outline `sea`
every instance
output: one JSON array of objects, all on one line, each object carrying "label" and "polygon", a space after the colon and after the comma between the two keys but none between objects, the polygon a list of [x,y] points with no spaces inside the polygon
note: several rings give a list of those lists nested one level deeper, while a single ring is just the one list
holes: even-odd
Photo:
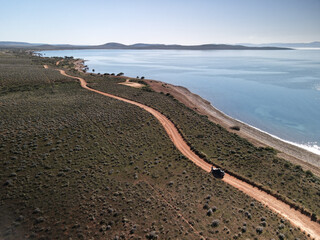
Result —
[{"label": "sea", "polygon": [[74,50],[42,51],[43,56],[49,57],[56,56],[62,57],[69,56],[86,60],[89,70],[98,73],[118,73],[122,72],[127,76],[133,77],[142,76],[148,79],[158,80],[176,85],[183,86],[207,100],[215,107],[231,117],[241,121],[273,136],[317,154],[320,155],[320,49],[296,49],[294,50],[208,50],[204,51],[192,50]]}]

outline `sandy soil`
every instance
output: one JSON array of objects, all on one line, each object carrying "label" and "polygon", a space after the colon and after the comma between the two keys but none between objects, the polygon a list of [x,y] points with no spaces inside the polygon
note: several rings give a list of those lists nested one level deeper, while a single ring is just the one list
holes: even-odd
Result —
[{"label": "sandy soil", "polygon": [[[269,146],[279,151],[278,156],[283,158],[295,164],[301,165],[306,170],[311,170],[315,175],[320,176],[320,156],[290,144],[284,142],[258,130],[236,120],[226,115],[214,107],[207,101],[199,96],[194,94],[184,87],[176,86],[158,81],[150,80],[144,80],[150,85],[152,89],[158,92],[169,93],[185,105],[203,115],[207,115],[210,120],[222,126],[228,130],[237,134],[247,139],[256,146],[262,146],[264,147]],[[233,126],[240,126],[240,131],[236,131],[229,128]]]},{"label": "sandy soil", "polygon": [[126,79],[126,81],[121,83],[119,83],[119,84],[128,86],[136,88],[140,88],[144,87],[144,85],[136,82],[130,82],[130,79]]},{"label": "sandy soil", "polygon": [[[312,237],[320,240],[320,226],[318,223],[311,221],[311,219],[300,212],[293,209],[288,205],[284,203],[272,196],[236,178],[226,174],[223,180],[224,181],[269,207],[271,209],[290,221],[294,225],[300,228]],[[206,162],[194,153],[183,139],[174,124],[162,114],[154,109],[140,103],[103,92],[87,87],[86,81],[82,78],[73,76],[66,74],[64,70],[59,70],[62,75],[76,79],[80,81],[81,87],[93,92],[137,106],[147,111],[157,118],[162,125],[172,141],[179,151],[198,166],[207,172],[211,171],[211,165]]]},{"label": "sandy soil", "polygon": [[73,62],[75,66],[75,68],[77,71],[84,72],[84,70],[83,70],[85,66],[84,63],[85,61],[83,59],[79,59]]}]

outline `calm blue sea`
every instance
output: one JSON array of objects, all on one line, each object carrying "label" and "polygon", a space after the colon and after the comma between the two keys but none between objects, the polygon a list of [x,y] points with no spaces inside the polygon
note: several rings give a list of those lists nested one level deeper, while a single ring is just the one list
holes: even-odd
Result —
[{"label": "calm blue sea", "polygon": [[149,79],[154,79],[186,87],[191,91],[198,94],[209,101],[216,107],[230,116],[244,122],[270,134],[300,146],[320,155],[320,49],[300,50],[274,51],[262,51],[258,50],[250,51],[219,50],[215,51],[157,50],[77,50],[49,51],[41,52],[47,56],[72,56],[87,60],[86,64],[97,73],[115,73],[124,72],[126,76],[144,76]]}]

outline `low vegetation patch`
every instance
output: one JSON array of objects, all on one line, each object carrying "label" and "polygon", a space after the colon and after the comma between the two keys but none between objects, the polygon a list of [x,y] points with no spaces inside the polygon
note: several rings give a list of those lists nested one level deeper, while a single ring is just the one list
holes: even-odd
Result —
[{"label": "low vegetation patch", "polygon": [[[21,85],[41,86],[25,91],[4,91],[0,96],[1,127],[0,142],[0,239],[7,239],[178,239],[198,239],[202,238],[217,239],[276,239],[282,236],[286,239],[307,239],[307,236],[256,201],[199,169],[177,151],[159,123],[148,113],[134,106],[96,94],[81,88],[77,82],[63,77],[56,71],[42,69],[40,63],[55,67],[55,62],[47,58],[40,59],[19,53],[8,53],[0,56],[0,83],[4,82],[6,87],[14,87],[18,81]],[[121,95],[132,93],[132,97],[143,100],[145,96],[159,96],[155,93],[119,85],[117,77],[88,76],[89,81],[111,87],[112,92]],[[34,78],[33,71],[39,71],[44,77]],[[162,96],[171,101],[176,104],[174,99]],[[196,139],[206,139],[206,133],[201,133],[204,137]],[[65,69],[72,64],[64,63]],[[257,232],[260,225],[263,231]],[[186,137],[190,138],[189,132]]]}]

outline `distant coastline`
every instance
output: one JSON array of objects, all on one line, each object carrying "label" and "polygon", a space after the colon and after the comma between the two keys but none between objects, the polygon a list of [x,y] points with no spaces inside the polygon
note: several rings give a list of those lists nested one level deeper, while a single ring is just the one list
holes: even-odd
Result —
[{"label": "distant coastline", "polygon": [[0,42],[0,48],[19,49],[25,49],[41,51],[42,50],[66,50],[105,49],[115,49],[138,50],[292,50],[292,48],[283,47],[267,46],[249,46],[241,45],[219,44],[212,44],[190,45],[183,45],[173,44],[169,45],[163,44],[150,44],[140,43],[129,45],[118,43],[112,42],[100,45],[79,45],[59,44],[55,45],[47,44],[35,44],[20,42]]}]

